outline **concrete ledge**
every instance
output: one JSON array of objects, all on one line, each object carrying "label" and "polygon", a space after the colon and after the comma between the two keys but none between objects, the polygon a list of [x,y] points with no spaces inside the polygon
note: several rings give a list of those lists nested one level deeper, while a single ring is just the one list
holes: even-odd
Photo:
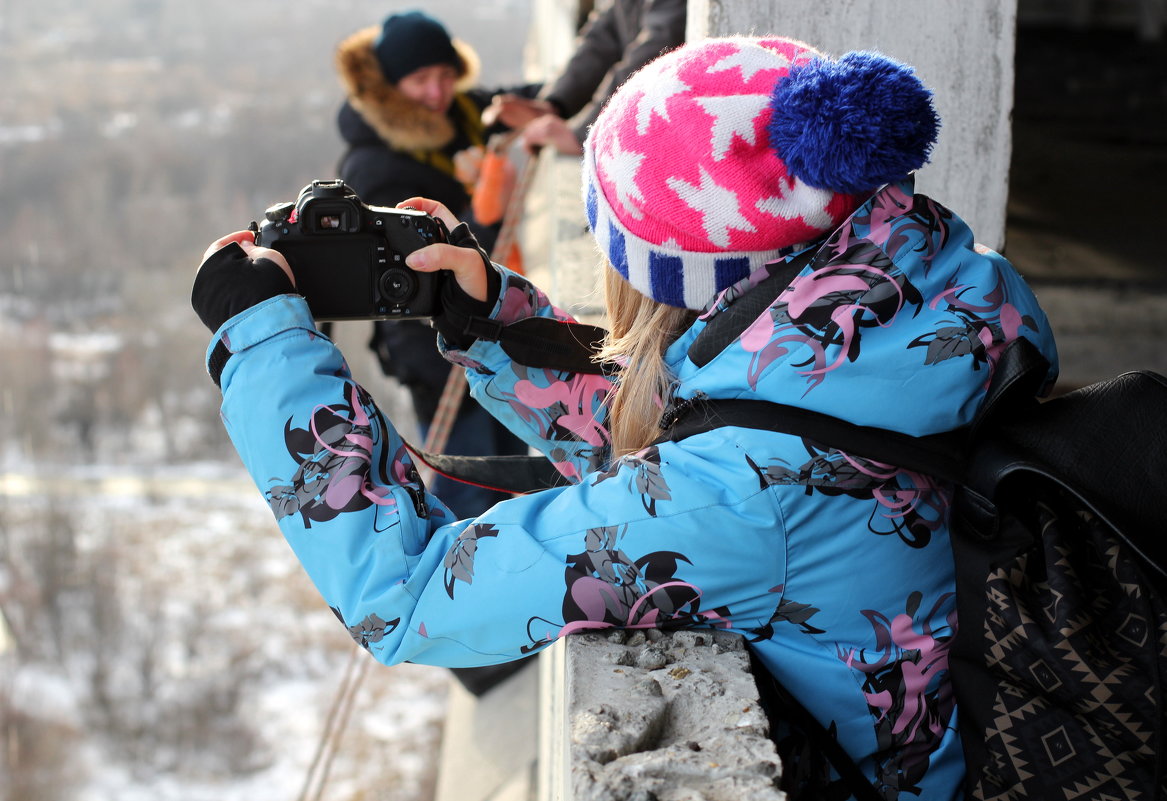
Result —
[{"label": "concrete ledge", "polygon": [[1148,369],[1167,375],[1167,351],[1162,347],[1167,334],[1167,292],[1161,287],[1149,287],[1136,284],[1075,282],[1067,283],[1036,281],[1030,284],[1049,319],[1055,335],[1061,364],[1061,371],[1056,391],[1063,392],[1112,377],[1129,370]]},{"label": "concrete ledge", "polygon": [[538,798],[553,801],[741,801],[778,801],[786,796],[776,788],[781,769],[741,637],[722,632],[686,631],[669,634],[653,631],[573,635],[553,645],[541,658],[541,718]]}]

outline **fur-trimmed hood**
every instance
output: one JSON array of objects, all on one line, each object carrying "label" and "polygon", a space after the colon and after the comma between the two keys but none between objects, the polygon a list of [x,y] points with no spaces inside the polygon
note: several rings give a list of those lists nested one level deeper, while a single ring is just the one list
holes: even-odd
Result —
[{"label": "fur-trimmed hood", "polygon": [[[358,113],[391,148],[406,151],[440,149],[453,140],[456,132],[448,115],[433,111],[403,95],[383,74],[373,51],[373,45],[380,31],[380,26],[372,26],[352,34],[339,44],[336,53],[336,66],[349,103]],[[476,53],[467,43],[453,38],[453,45],[466,68],[456,85],[457,92],[466,91],[476,83],[481,63]]]}]

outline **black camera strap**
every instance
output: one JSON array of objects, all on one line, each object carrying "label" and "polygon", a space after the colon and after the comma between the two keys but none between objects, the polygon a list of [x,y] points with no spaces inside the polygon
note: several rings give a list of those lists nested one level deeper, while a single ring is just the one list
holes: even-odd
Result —
[{"label": "black camera strap", "polygon": [[[498,342],[503,351],[516,363],[531,367],[587,374],[615,374],[619,368],[609,363],[597,362],[595,358],[606,332],[602,327],[583,323],[567,322],[545,317],[528,317],[506,325],[487,317],[472,316],[463,318],[459,327],[463,333],[474,338]],[[451,317],[449,309],[446,317]]]},{"label": "black camera strap", "polygon": [[[599,326],[540,317],[528,317],[506,325],[491,318],[464,313],[456,304],[446,304],[440,329],[461,333],[468,338],[497,342],[510,359],[527,367],[593,375],[611,375],[617,372],[616,366],[594,359],[606,332]],[[522,494],[564,485],[569,483],[545,456],[467,456],[432,452],[406,444],[414,457],[436,473],[456,481],[497,491]]]},{"label": "black camera strap", "polygon": [[[619,369],[616,365],[595,359],[606,332],[598,326],[543,317],[531,317],[504,324],[491,318],[467,313],[456,303],[446,303],[440,328],[457,332],[468,338],[498,342],[503,351],[516,363],[531,367],[586,374],[616,375]],[[454,480],[506,492],[527,493],[568,483],[544,456],[470,457],[430,453],[411,448],[417,458],[436,472]],[[809,247],[793,258],[768,265],[769,276],[713,319],[691,347],[689,357],[699,365],[705,364],[740,335],[742,331],[772,304],[794,277],[814,259],[818,248]]]}]

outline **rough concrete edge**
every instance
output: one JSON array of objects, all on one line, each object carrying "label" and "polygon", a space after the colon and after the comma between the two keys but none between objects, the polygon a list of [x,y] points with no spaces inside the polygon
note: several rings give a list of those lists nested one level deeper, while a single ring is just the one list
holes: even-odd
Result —
[{"label": "rough concrete edge", "polygon": [[678,801],[701,798],[705,801],[768,801],[786,798],[776,787],[781,765],[759,699],[744,643],[739,636],[716,631],[687,631],[671,633],[652,631],[573,635],[555,647],[560,650],[543,658],[562,663],[552,671],[565,685],[557,702],[564,705],[563,714],[541,733],[541,759],[567,761],[571,786],[564,786],[560,775],[558,787],[540,786],[540,798],[579,801]]}]

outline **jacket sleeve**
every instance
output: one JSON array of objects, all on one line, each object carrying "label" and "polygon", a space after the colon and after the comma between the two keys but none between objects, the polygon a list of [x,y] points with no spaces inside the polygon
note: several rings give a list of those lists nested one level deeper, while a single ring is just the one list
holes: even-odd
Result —
[{"label": "jacket sleeve", "polygon": [[767,546],[776,534],[773,526],[742,525],[742,534],[714,548],[701,548],[699,537],[726,524],[726,515],[777,520],[772,496],[749,482],[731,494],[726,476],[701,471],[704,460],[675,448],[670,462],[671,484],[661,478],[665,460],[656,453],[621,461],[614,470],[575,485],[508,500],[474,521],[455,521],[439,500],[423,490],[397,432],[352,378],[338,349],[315,330],[303,298],[284,294],[231,318],[215,336],[234,351],[222,375],[222,416],[235,447],[277,519],[282,532],[320,592],[356,641],[385,663],[411,661],[450,666],[486,665],[521,657],[574,630],[624,626],[763,624],[774,606],[767,591],[785,568],[782,550]]},{"label": "jacket sleeve", "polygon": [[607,73],[622,55],[625,42],[620,30],[617,3],[590,19],[583,31],[573,54],[554,83],[545,93],[545,98],[555,104],[565,118],[569,118],[580,112],[592,99]]},{"label": "jacket sleeve", "polygon": [[[606,464],[610,441],[607,425],[607,399],[615,380],[609,375],[577,373],[530,367],[514,362],[496,341],[480,337],[464,349],[454,348],[443,336],[438,337],[439,348],[448,360],[465,368],[472,397],[515,435],[547,457],[564,477],[573,482]],[[545,294],[523,277],[495,263],[494,268],[501,278],[499,294],[489,318],[503,326],[535,315],[574,323],[570,315],[552,304]]]},{"label": "jacket sleeve", "polygon": [[[592,103],[586,114],[575,120],[575,132],[580,142],[584,141],[588,129],[598,115],[605,101],[631,74],[667,50],[675,48],[684,42],[687,0],[644,0],[639,32],[623,30],[619,18],[621,4],[617,2],[590,22],[584,31],[576,51],[565,67],[560,77],[547,92],[546,98],[560,108],[565,118],[576,117],[588,103]],[[603,84],[603,92],[596,93]]]}]

